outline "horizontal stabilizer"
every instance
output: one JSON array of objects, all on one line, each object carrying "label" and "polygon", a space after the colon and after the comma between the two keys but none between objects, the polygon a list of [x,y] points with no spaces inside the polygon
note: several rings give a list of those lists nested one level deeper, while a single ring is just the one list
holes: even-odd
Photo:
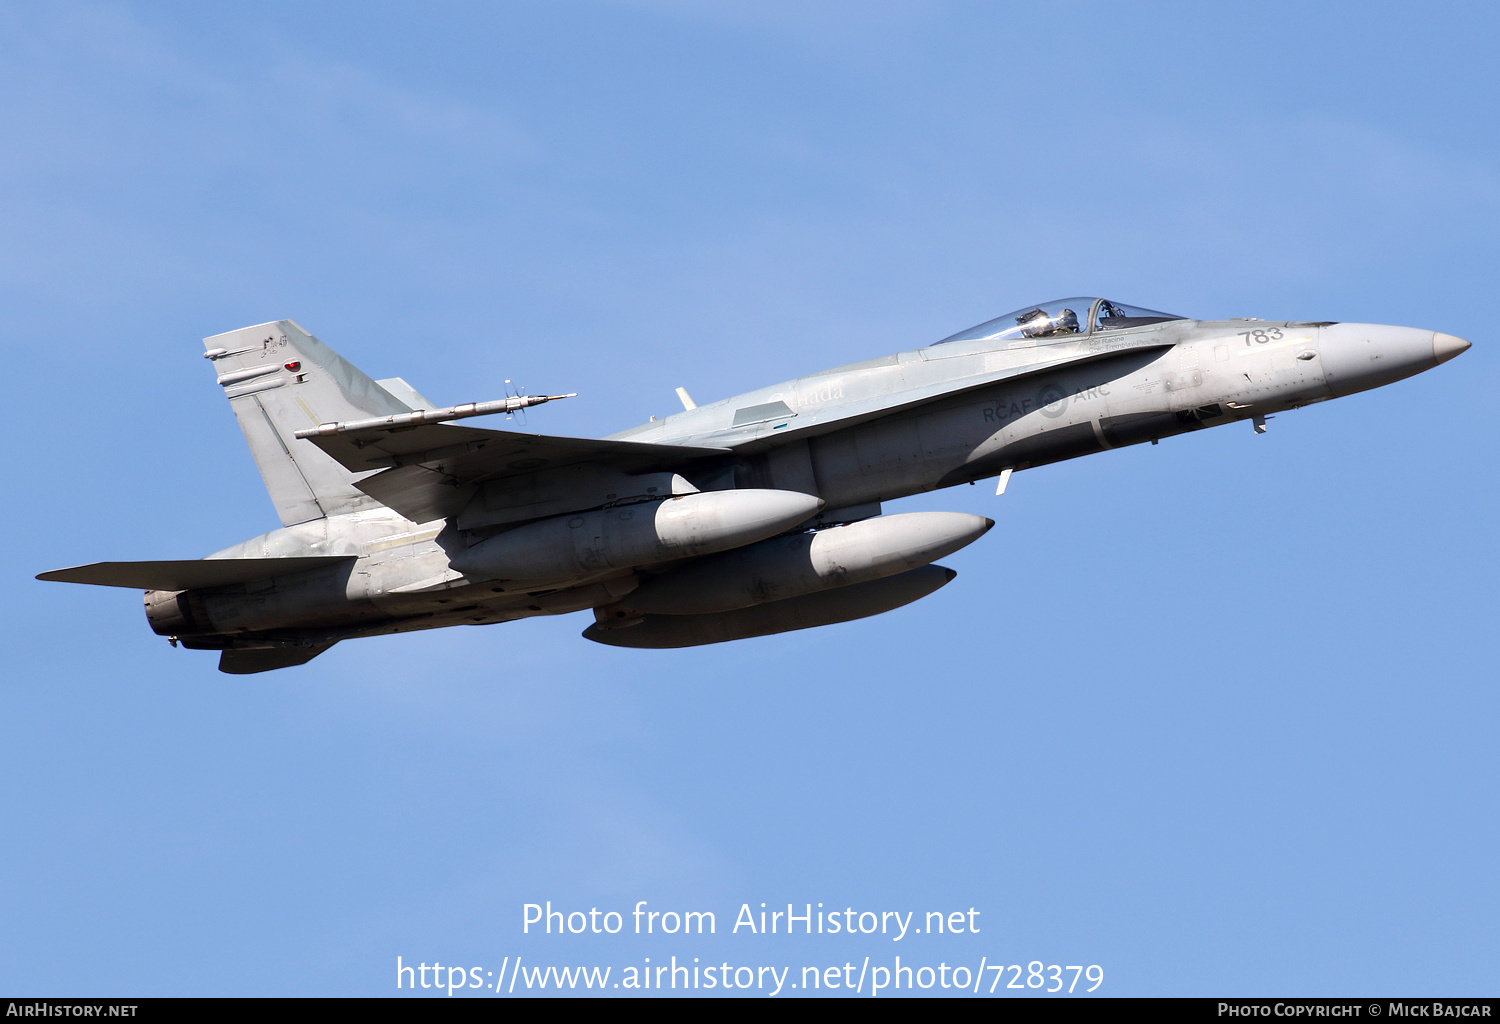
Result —
[{"label": "horizontal stabilizer", "polygon": [[297,573],[344,562],[354,562],[354,556],[301,556],[297,557],[117,562],[102,562],[45,572],[36,576],[38,580],[120,587],[141,590],[177,591],[233,585]]},{"label": "horizontal stabilizer", "polygon": [[220,658],[219,671],[229,674],[252,674],[305,664],[331,647],[332,643],[307,647],[291,647],[223,650]]}]

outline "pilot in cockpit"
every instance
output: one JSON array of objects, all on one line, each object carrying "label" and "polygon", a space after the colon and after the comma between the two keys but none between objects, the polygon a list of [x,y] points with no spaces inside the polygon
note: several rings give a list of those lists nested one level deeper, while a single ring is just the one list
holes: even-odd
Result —
[{"label": "pilot in cockpit", "polygon": [[1022,336],[1028,338],[1047,337],[1064,334],[1078,333],[1079,323],[1075,310],[1064,307],[1054,319],[1039,307],[1028,311],[1016,317],[1016,322],[1021,328]]}]

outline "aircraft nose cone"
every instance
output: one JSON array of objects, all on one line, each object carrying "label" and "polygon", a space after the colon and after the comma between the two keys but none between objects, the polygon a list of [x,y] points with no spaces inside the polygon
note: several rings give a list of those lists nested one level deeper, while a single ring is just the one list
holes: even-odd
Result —
[{"label": "aircraft nose cone", "polygon": [[1469,341],[1452,335],[1441,333],[1434,333],[1433,342],[1433,348],[1434,356],[1438,363],[1446,362],[1468,350],[1472,346]]}]

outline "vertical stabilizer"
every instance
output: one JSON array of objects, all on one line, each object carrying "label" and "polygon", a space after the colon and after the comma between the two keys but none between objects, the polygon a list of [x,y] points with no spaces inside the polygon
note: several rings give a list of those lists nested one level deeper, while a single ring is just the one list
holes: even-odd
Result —
[{"label": "vertical stabilizer", "polygon": [[203,339],[205,348],[246,439],[283,526],[379,505],[353,485],[369,473],[352,474],[311,443],[294,437],[295,431],[331,421],[381,416],[411,411],[409,407],[293,322],[285,319]]}]

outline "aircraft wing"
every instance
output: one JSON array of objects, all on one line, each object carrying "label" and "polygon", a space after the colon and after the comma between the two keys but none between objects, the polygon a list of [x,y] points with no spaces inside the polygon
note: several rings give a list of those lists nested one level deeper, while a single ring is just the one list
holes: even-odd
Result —
[{"label": "aircraft wing", "polygon": [[343,562],[352,563],[355,556],[300,556],[290,557],[118,562],[102,562],[45,572],[36,576],[39,580],[121,587],[131,589],[173,591],[232,585],[283,576]]},{"label": "aircraft wing", "polygon": [[414,522],[426,522],[458,513],[480,482],[590,462],[631,474],[675,469],[687,462],[732,454],[725,448],[654,444],[625,441],[551,436],[432,423],[397,427],[377,426],[306,438],[352,472],[380,471],[355,483],[358,488]]}]

